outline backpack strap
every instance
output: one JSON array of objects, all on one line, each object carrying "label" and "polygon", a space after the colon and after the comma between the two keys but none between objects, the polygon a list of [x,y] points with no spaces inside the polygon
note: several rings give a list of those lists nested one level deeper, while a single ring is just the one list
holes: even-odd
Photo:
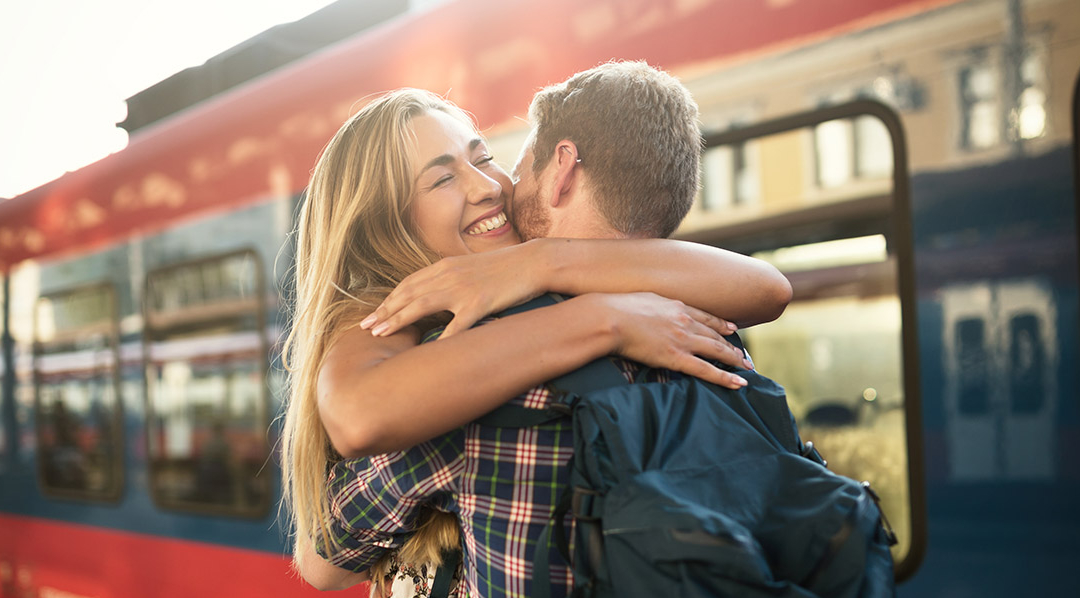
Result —
[{"label": "backpack strap", "polygon": [[[552,388],[560,392],[580,395],[591,391],[627,383],[621,371],[610,359],[605,357],[596,360],[572,372],[554,379],[549,383]],[[498,318],[504,317],[543,307],[550,306],[566,300],[564,296],[553,293],[547,293],[524,303],[505,310],[494,316]]]},{"label": "backpack strap", "polygon": [[565,517],[571,509],[573,492],[571,487],[566,487],[563,492],[537,542],[535,555],[533,559],[532,598],[551,598],[550,547],[553,539],[561,556],[568,565],[574,564],[571,559],[564,521]]},{"label": "backpack strap", "polygon": [[430,598],[448,598],[451,584],[452,581],[462,557],[462,551],[459,546],[458,548],[444,550],[441,556],[442,563],[438,566],[430,591]]},{"label": "backpack strap", "polygon": [[[620,369],[610,359],[605,357],[596,360],[576,370],[548,382],[548,386],[560,396],[546,409],[527,408],[517,405],[503,405],[473,421],[486,426],[515,428],[536,426],[571,415],[572,398],[593,390],[628,384]],[[495,317],[500,318],[543,307],[554,305],[566,299],[562,296],[551,292],[498,313]]]},{"label": "backpack strap", "polygon": [[502,405],[473,421],[485,426],[516,428],[539,425],[572,415],[572,408],[576,398],[588,392],[616,386],[625,385],[629,383],[615,363],[609,358],[604,357],[591,362],[580,368],[547,383],[548,387],[558,395],[546,409],[529,408],[519,405]]}]

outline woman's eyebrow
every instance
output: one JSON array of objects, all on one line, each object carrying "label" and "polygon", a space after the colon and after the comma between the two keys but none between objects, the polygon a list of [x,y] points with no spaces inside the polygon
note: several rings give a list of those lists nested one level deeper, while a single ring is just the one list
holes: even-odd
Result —
[{"label": "woman's eyebrow", "polygon": [[[428,169],[439,166],[444,166],[454,162],[456,158],[450,154],[443,154],[432,159],[421,169],[416,178],[418,178],[424,174]],[[468,147],[470,153],[485,141],[481,138],[475,138],[469,142]]]},{"label": "woman's eyebrow", "polygon": [[421,169],[416,178],[418,178],[424,174],[429,169],[439,166],[444,166],[452,163],[457,159],[450,154],[443,154],[438,156],[430,161]]}]

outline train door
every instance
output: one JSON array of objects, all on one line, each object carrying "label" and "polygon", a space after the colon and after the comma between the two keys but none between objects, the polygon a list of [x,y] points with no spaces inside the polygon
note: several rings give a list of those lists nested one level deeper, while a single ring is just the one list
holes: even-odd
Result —
[{"label": "train door", "polygon": [[857,101],[814,112],[706,136],[701,203],[684,223],[680,236],[757,256],[777,266],[793,284],[793,300],[779,320],[740,331],[759,371],[783,385],[803,437],[818,446],[832,470],[855,479],[869,481],[882,498],[883,509],[900,539],[892,554],[901,580],[916,569],[925,543],[922,482],[918,366],[914,329],[913,265],[907,193],[906,149],[896,114],[878,102]]},{"label": "train door", "polygon": [[1022,280],[953,286],[942,290],[944,364],[946,383],[944,395],[950,476],[953,480],[973,481],[1005,478],[1018,479],[1050,479],[1055,471],[1056,364],[1057,348],[1054,302],[1047,282]]}]

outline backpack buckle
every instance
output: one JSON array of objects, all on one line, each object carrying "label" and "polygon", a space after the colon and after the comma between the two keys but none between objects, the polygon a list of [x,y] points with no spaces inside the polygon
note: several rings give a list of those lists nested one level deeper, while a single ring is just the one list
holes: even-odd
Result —
[{"label": "backpack buckle", "polygon": [[573,416],[573,411],[572,406],[562,400],[566,397],[560,397],[560,399],[549,403],[548,408],[551,411],[564,416]]},{"label": "backpack buckle", "polygon": [[580,521],[593,522],[600,520],[599,513],[602,502],[602,498],[599,492],[582,487],[574,487],[571,502],[571,507],[574,517]]},{"label": "backpack buckle", "polygon": [[824,467],[828,467],[828,463],[817,449],[812,441],[805,441],[800,448],[800,453],[803,457],[819,463]]}]

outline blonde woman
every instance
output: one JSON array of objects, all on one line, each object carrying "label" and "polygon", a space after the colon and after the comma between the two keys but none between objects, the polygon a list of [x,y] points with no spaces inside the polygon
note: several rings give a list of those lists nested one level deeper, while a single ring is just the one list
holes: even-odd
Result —
[{"label": "blonde woman", "polygon": [[[341,459],[403,450],[467,423],[527,389],[609,353],[735,386],[746,382],[706,361],[712,359],[743,366],[743,357],[721,338],[735,328],[707,312],[719,312],[736,321],[764,321],[780,314],[790,294],[786,281],[767,265],[719,250],[660,240],[530,242],[524,245],[506,219],[513,190],[508,176],[492,160],[484,141],[467,115],[445,100],[424,91],[402,90],[378,98],[349,120],[330,142],[317,164],[302,209],[298,232],[295,312],[285,351],[292,382],[283,435],[283,468],[286,504],[295,529],[297,566],[306,580],[323,589],[340,589],[370,578],[382,583],[397,564],[438,562],[441,550],[458,539],[457,520],[430,509],[403,519],[408,533],[352,530],[359,547],[341,546],[340,513],[327,497],[327,472]],[[369,317],[396,285],[443,258],[495,251],[487,265],[506,271],[513,262],[519,284],[494,298],[490,295],[455,324],[462,329],[482,312],[550,289],[575,296],[557,305],[456,332],[438,342],[419,344],[421,333],[440,321],[431,318],[395,331]],[[336,564],[347,564],[351,571],[335,567],[315,554],[315,545]],[[429,577],[412,590],[424,595]],[[730,280],[739,281],[739,289],[724,290]],[[659,296],[677,296],[691,305]],[[555,262],[566,268],[540,267]]]}]

